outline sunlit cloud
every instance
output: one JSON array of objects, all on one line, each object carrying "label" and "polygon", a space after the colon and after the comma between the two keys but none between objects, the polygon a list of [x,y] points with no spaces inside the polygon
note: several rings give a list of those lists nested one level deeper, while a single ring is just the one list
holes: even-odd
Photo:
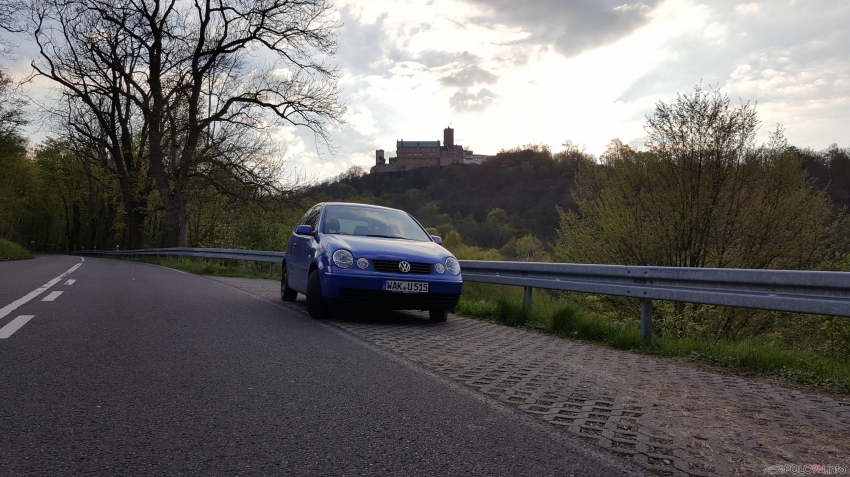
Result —
[{"label": "sunlit cloud", "polygon": [[[850,4],[842,0],[812,0],[805,2],[766,2],[670,0],[615,1],[601,0],[389,0],[385,1],[341,0],[336,2],[341,46],[332,61],[340,67],[346,122],[333,129],[334,152],[317,145],[311,132],[302,128],[283,128],[275,137],[284,147],[289,164],[309,170],[318,179],[333,176],[356,164],[367,169],[374,161],[374,149],[383,149],[393,157],[396,140],[442,140],[442,128],[453,125],[456,142],[485,155],[527,143],[544,143],[556,150],[567,140],[584,145],[589,153],[600,154],[613,137],[633,145],[642,145],[645,118],[659,101],[669,102],[696,86],[719,88],[734,100],[755,102],[764,127],[759,133],[764,138],[777,122],[784,125],[790,142],[801,147],[826,148],[830,143],[850,144],[845,128],[850,122],[850,60]],[[33,49],[23,44],[16,60],[5,60],[7,69],[23,74]]]}]

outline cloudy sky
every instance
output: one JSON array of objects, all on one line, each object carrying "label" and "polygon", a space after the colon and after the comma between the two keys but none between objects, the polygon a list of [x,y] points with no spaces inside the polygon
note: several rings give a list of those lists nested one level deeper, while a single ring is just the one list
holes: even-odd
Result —
[{"label": "cloudy sky", "polygon": [[[669,102],[698,85],[717,86],[734,100],[757,102],[762,138],[780,122],[792,144],[821,150],[833,143],[850,146],[850,3],[846,0],[782,0],[766,2],[647,0],[640,3],[600,0],[337,0],[341,45],[334,60],[342,70],[347,123],[334,131],[335,155],[316,148],[309,131],[281,128],[274,134],[286,148],[291,165],[305,168],[318,179],[334,175],[355,164],[368,169],[374,162],[374,149],[382,148],[394,157],[396,140],[442,140],[442,129],[451,123],[455,130],[455,142],[471,147],[476,153],[493,154],[502,149],[530,143],[545,143],[557,151],[568,139],[599,155],[613,137],[635,145],[642,144],[644,119],[658,101]],[[24,57],[6,66],[22,71]]]}]

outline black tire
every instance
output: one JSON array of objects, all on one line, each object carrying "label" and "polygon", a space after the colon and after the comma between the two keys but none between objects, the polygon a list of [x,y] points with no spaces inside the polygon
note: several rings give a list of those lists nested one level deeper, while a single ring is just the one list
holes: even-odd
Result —
[{"label": "black tire", "polygon": [[448,310],[444,309],[430,309],[429,312],[430,321],[434,323],[441,323],[447,321],[448,314]]},{"label": "black tire", "polygon": [[333,310],[325,303],[322,296],[320,279],[318,270],[314,270],[308,277],[307,292],[306,297],[308,311],[311,317],[315,319],[323,319],[330,318]]},{"label": "black tire", "polygon": [[286,267],[286,263],[284,261],[282,264],[281,295],[281,300],[287,302],[294,302],[297,298],[298,292],[288,287],[288,283]]}]

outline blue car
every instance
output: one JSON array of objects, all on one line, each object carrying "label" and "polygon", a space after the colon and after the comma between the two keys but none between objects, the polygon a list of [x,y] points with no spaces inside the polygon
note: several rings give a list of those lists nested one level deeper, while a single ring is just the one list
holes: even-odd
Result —
[{"label": "blue car", "polygon": [[410,214],[396,209],[362,204],[344,203],[320,203],[309,210],[302,218],[291,235],[285,254],[281,284],[281,300],[294,301],[299,293],[306,295],[308,310],[313,318],[327,318],[338,308],[365,307],[399,310],[407,309],[428,310],[432,322],[446,322],[449,310],[457,305],[462,289],[462,280],[459,263],[453,255],[441,246],[441,238],[429,234]]}]

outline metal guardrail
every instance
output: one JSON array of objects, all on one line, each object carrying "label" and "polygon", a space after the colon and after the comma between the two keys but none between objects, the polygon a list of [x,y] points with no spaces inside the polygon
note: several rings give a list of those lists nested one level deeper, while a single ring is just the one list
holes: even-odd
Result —
[{"label": "metal guardrail", "polygon": [[[850,273],[841,272],[654,267],[578,264],[483,261],[460,261],[464,281],[519,286],[525,287],[523,306],[527,309],[531,307],[532,289],[537,288],[638,298],[641,304],[641,337],[648,342],[652,334],[652,300],[661,300],[835,316],[850,317]],[[275,263],[282,262],[285,253],[231,249],[186,248],[169,248],[128,251],[94,251],[72,252],[77,255],[133,257],[138,256],[173,256],[243,260],[243,267],[249,261],[270,263],[270,274]]]},{"label": "metal guardrail", "polygon": [[540,288],[637,298],[641,300],[641,336],[648,341],[652,333],[652,300],[662,300],[812,314],[818,314],[850,317],[850,273],[842,272],[660,267],[575,264],[511,262],[461,261],[461,269],[465,281],[521,286],[525,287],[526,302],[530,304],[532,288]]},{"label": "metal guardrail", "polygon": [[148,249],[125,251],[99,251],[95,250],[68,252],[72,255],[95,256],[109,256],[122,258],[143,257],[147,256],[160,257],[210,258],[214,259],[235,260],[243,262],[243,268],[247,267],[247,262],[262,262],[269,263],[269,275],[272,275],[274,264],[282,262],[285,252],[261,251],[234,249],[206,248],[153,248]]}]

